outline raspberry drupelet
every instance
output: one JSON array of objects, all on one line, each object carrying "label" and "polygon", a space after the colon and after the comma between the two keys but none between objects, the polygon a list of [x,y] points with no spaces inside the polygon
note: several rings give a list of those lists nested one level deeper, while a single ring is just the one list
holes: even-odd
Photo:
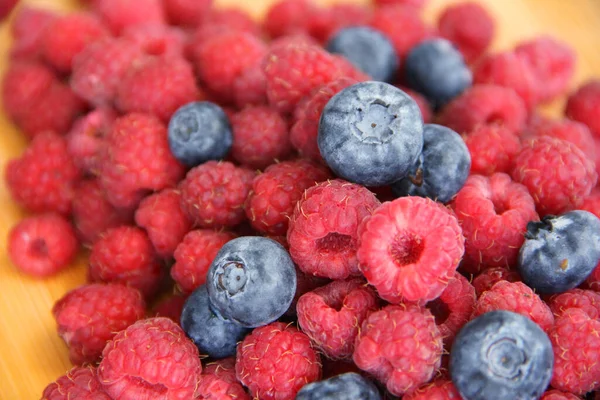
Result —
[{"label": "raspberry drupelet", "polygon": [[478,126],[463,138],[469,150],[471,157],[471,174],[477,174],[489,176],[498,172],[509,173],[512,168],[512,163],[514,158],[521,148],[521,143],[519,137],[508,129],[503,126],[495,124],[489,125],[486,124]]},{"label": "raspberry drupelet", "polygon": [[565,115],[571,119],[586,124],[591,130],[595,137],[600,137],[600,122],[597,117],[600,110],[600,80],[590,80],[581,85],[576,91],[569,96],[565,109]]},{"label": "raspberry drupelet", "polygon": [[590,161],[594,162],[597,160],[596,149],[596,145],[592,133],[585,124],[567,119],[557,120],[545,120],[541,117],[536,125],[532,126],[530,134],[533,137],[549,136],[567,141],[576,145],[586,156]]},{"label": "raspberry drupelet", "polygon": [[420,387],[416,391],[402,397],[403,400],[460,400],[461,398],[459,393],[452,382],[452,381],[445,379],[437,379],[432,382]]},{"label": "raspberry drupelet", "polygon": [[71,399],[92,400],[110,400],[111,398],[104,390],[101,383],[99,382],[96,367],[88,365],[86,366],[77,366],[72,368],[64,375],[60,377],[54,382],[50,383],[44,390],[42,394],[42,400],[67,400]]},{"label": "raspberry drupelet", "polygon": [[560,316],[562,314],[567,310],[573,308],[583,309],[589,317],[593,319],[598,319],[600,316],[600,294],[591,290],[575,289],[570,290],[557,295],[553,295],[547,302],[550,308],[556,317]]},{"label": "raspberry drupelet", "polygon": [[202,378],[198,389],[199,395],[198,399],[211,400],[229,399],[236,400],[252,400],[236,377],[235,368],[235,358],[231,357],[218,360],[207,363],[203,369]]},{"label": "raspberry drupelet", "polygon": [[517,282],[521,280],[518,272],[504,267],[493,267],[484,269],[473,279],[472,284],[475,289],[477,297],[481,296],[485,292],[491,289],[496,283],[500,281]]},{"label": "raspberry drupelet", "polygon": [[166,20],[162,2],[161,0],[103,0],[92,2],[92,10],[99,16],[115,35],[121,34],[126,28],[137,25],[152,24],[165,24]]}]

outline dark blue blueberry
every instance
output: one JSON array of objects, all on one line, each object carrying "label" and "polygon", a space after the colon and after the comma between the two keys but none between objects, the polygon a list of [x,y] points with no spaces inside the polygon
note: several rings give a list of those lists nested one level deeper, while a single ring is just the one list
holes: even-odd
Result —
[{"label": "dark blue blueberry", "polygon": [[593,214],[586,211],[579,210],[569,212],[561,216],[546,216],[541,221],[528,222],[525,240],[520,250],[518,261],[518,268],[524,282],[539,293],[561,293],[579,286],[592,272],[600,260],[600,220]]},{"label": "dark blue blueberry", "polygon": [[171,151],[178,160],[189,167],[193,167],[210,160],[219,160],[225,157],[231,149],[233,139],[230,123],[227,116],[219,106],[213,103],[204,101],[190,103],[179,108],[171,118],[168,128],[168,140]]},{"label": "dark blue blueberry", "polygon": [[271,239],[263,237],[240,237],[226,243],[220,250],[210,266],[207,277],[207,286],[212,310],[224,318],[231,320],[245,327],[256,327],[265,325],[276,320],[287,311],[294,297],[296,289],[296,276],[295,267],[288,253],[283,246]]},{"label": "dark blue blueberry", "polygon": [[552,346],[549,337],[539,326],[528,318],[517,313],[501,310],[486,313],[470,321],[460,330],[454,341],[450,354],[450,373],[452,381],[464,400],[531,400],[538,399],[546,389],[552,376],[554,357]]},{"label": "dark blue blueberry", "polygon": [[251,330],[236,323],[223,319],[212,312],[209,305],[209,299],[206,285],[201,285],[189,296],[184,305],[180,319],[182,328],[198,348],[201,354],[216,358],[224,358],[236,355],[236,348],[237,344]]},{"label": "dark blue blueberry", "polygon": [[428,197],[446,204],[463,186],[469,174],[471,163],[471,157],[468,149],[460,135],[447,127],[428,123],[424,127],[424,139],[423,150],[409,176],[393,184],[392,189],[395,195],[400,197],[411,195],[415,196]]},{"label": "dark blue blueberry", "polygon": [[389,82],[393,80],[397,73],[399,65],[399,58],[391,42],[384,34],[377,30],[366,26],[358,26],[341,29],[326,43],[326,48],[329,52],[339,54],[346,58],[357,68],[370,76],[373,80],[380,81]]},{"label": "dark blue blueberry", "polygon": [[425,96],[434,108],[439,108],[460,94],[467,88],[472,85],[472,72],[465,63],[461,53],[448,41],[444,39],[433,39],[421,43],[410,51],[405,61],[404,69],[407,86],[411,88]]},{"label": "dark blue blueberry", "polygon": [[297,393],[296,400],[380,400],[381,396],[375,385],[370,381],[357,373],[349,372],[324,380],[312,383],[306,385]]},{"label": "dark blue blueberry", "polygon": [[381,186],[390,184],[407,176],[421,152],[423,144],[423,120],[418,106],[406,93],[395,87],[383,82],[368,81],[352,85],[332,97],[323,110],[319,123],[318,144],[320,152],[328,166],[340,177],[349,181],[367,186]]}]

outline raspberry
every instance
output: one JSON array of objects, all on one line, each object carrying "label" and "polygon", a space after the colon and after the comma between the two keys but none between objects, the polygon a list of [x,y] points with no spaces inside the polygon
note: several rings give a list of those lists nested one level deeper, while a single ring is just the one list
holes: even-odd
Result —
[{"label": "raspberry", "polygon": [[303,272],[317,276],[333,279],[344,279],[350,276],[360,275],[357,256],[358,227],[362,220],[373,213],[380,203],[371,191],[359,185],[337,179],[320,183],[306,190],[301,200],[297,203],[289,224],[287,236],[290,247],[289,251],[293,260]]},{"label": "raspberry", "polygon": [[551,387],[579,395],[583,395],[589,391],[597,389],[600,381],[600,365],[597,361],[597,355],[600,350],[600,338],[597,334],[600,330],[600,321],[589,317],[584,310],[575,308],[565,310],[563,314],[556,318],[554,327],[549,335],[553,346],[554,354],[554,366]]},{"label": "raspberry", "polygon": [[147,24],[164,24],[166,20],[161,0],[102,0],[100,1],[94,1],[92,5],[94,10],[104,21],[114,34],[120,34],[124,29],[134,25]]},{"label": "raspberry", "polygon": [[524,127],[527,114],[523,100],[510,89],[495,85],[475,85],[454,99],[444,107],[439,117],[439,123],[452,129],[462,134],[470,132],[479,124],[499,123],[512,132],[518,132]]},{"label": "raspberry", "polygon": [[360,269],[371,285],[375,286],[380,297],[388,302],[397,303],[403,300],[411,301],[432,300],[440,296],[453,276],[464,251],[464,241],[459,224],[454,214],[442,205],[426,198],[408,196],[400,198],[382,205],[368,218],[363,221],[359,229],[359,243],[357,255]]},{"label": "raspberry", "polygon": [[187,296],[174,294],[160,301],[153,307],[153,311],[151,316],[160,317],[164,317],[169,318],[179,325],[180,325],[180,319],[184,305],[187,299]]},{"label": "raspberry", "polygon": [[190,218],[199,226],[206,228],[233,227],[244,221],[245,217],[244,205],[251,189],[255,174],[250,170],[236,166],[229,162],[208,161],[190,170],[184,180],[179,183],[181,194],[182,207]]},{"label": "raspberry", "polygon": [[491,289],[496,283],[500,281],[517,282],[521,280],[518,271],[510,270],[504,267],[492,267],[484,270],[475,277],[472,283],[475,289],[477,297],[481,296],[485,292]]},{"label": "raspberry", "polygon": [[295,328],[280,322],[276,322],[254,329],[238,346],[235,365],[236,375],[243,385],[249,389],[251,396],[265,400],[284,399],[293,399],[295,395],[305,384],[319,380],[321,373],[318,353],[312,348],[310,340],[307,335]]},{"label": "raspberry", "polygon": [[372,12],[370,8],[363,5],[344,3],[332,4],[328,7],[323,9],[313,9],[308,21],[308,29],[311,35],[319,41],[324,43],[328,40],[341,29],[352,26],[359,26],[368,25],[372,17]]},{"label": "raspberry", "polygon": [[111,398],[103,389],[101,384],[98,379],[96,368],[90,365],[82,367],[75,367],[70,370],[64,375],[60,377],[45,388],[42,395],[42,400],[67,400],[71,399],[90,400],[110,400]]},{"label": "raspberry", "polygon": [[246,214],[253,228],[261,232],[277,235],[284,235],[288,232],[289,218],[292,214],[297,203],[301,198],[305,190],[317,183],[323,181],[330,176],[324,168],[305,159],[298,159],[274,164],[266,168],[264,172],[255,178],[252,184],[252,189],[246,205]]},{"label": "raspberry", "polygon": [[431,379],[441,362],[443,347],[441,334],[435,323],[433,315],[427,310],[415,305],[408,304],[404,305],[389,305],[378,311],[371,313],[363,322],[357,338],[353,360],[359,368],[373,375],[386,386],[387,390],[394,395],[398,396],[412,392]]},{"label": "raspberry", "polygon": [[61,215],[53,213],[49,213],[24,218],[10,230],[7,242],[7,251],[11,261],[19,270],[32,276],[41,278],[53,275],[67,267],[76,254],[78,247],[78,242],[71,224]]},{"label": "raspberry", "polygon": [[533,127],[532,136],[537,137],[544,136],[548,136],[564,140],[574,144],[583,152],[589,160],[595,162],[596,160],[596,147],[594,139],[588,127],[581,123],[567,119],[562,120],[548,120],[538,123],[537,126]]},{"label": "raspberry", "polygon": [[573,144],[560,139],[545,136],[525,141],[521,151],[515,159],[512,174],[514,180],[525,185],[531,194],[536,204],[536,208],[541,217],[550,214],[557,215],[577,208],[595,185],[598,177],[593,161],[588,160],[583,152]]},{"label": "raspberry", "polygon": [[231,120],[233,139],[231,155],[237,162],[250,168],[263,169],[276,161],[285,159],[292,149],[288,135],[288,128],[286,120],[274,110],[265,106],[260,107],[249,107],[236,114]]},{"label": "raspberry", "polygon": [[280,37],[273,40],[269,43],[270,47],[270,51],[282,49],[291,46],[319,46],[320,44],[312,37],[307,34],[303,33],[297,33],[289,35]]},{"label": "raspberry", "polygon": [[521,148],[520,140],[518,136],[504,126],[493,124],[491,125],[480,125],[475,127],[464,139],[471,156],[471,174],[479,174],[489,176],[497,172],[508,173],[512,170],[512,159],[517,155]]},{"label": "raspberry", "polygon": [[44,132],[34,138],[20,158],[14,159],[9,162],[6,168],[5,176],[8,188],[14,200],[28,210],[34,212],[56,211],[67,216],[70,212],[74,186],[81,175],[68,153],[66,139],[52,132]]},{"label": "raspberry", "polygon": [[431,123],[433,120],[433,112],[431,107],[425,97],[419,93],[403,86],[399,86],[399,88],[411,97],[418,105],[422,115],[424,123]]},{"label": "raspberry", "polygon": [[339,280],[309,292],[300,297],[297,304],[298,323],[303,332],[307,334],[313,342],[327,357],[335,359],[350,357],[353,353],[355,340],[360,326],[369,313],[377,308],[377,297],[373,289],[365,285],[362,279],[357,278],[344,281]]},{"label": "raspberry", "polygon": [[565,115],[569,118],[579,122],[583,123],[589,127],[591,131],[596,137],[600,137],[600,122],[597,117],[597,116],[600,111],[600,81],[596,80],[591,80],[582,85],[573,93],[569,96],[565,110]]},{"label": "raspberry", "polygon": [[202,378],[198,390],[200,396],[196,399],[215,400],[225,399],[244,400],[251,400],[249,395],[244,390],[244,389],[237,379],[235,371],[235,358],[226,358],[211,362],[206,365],[203,371]]},{"label": "raspberry", "polygon": [[421,387],[414,392],[407,395],[403,396],[402,400],[457,400],[461,399],[460,395],[452,382],[452,381],[444,379],[438,379]]},{"label": "raspberry", "polygon": [[101,362],[98,368],[98,376],[105,390],[112,398],[129,399],[155,398],[176,399],[195,399],[198,391],[202,368],[197,347],[185,335],[182,329],[170,319],[157,317],[139,321],[120,332],[104,348]]},{"label": "raspberry", "polygon": [[575,308],[582,309],[591,319],[598,319],[600,316],[600,294],[590,290],[574,289],[569,290],[569,291],[553,296],[549,299],[548,304],[555,316],[559,316],[564,313],[567,309]]},{"label": "raspberry", "polygon": [[169,147],[167,136],[167,128],[155,117],[147,114],[131,113],[116,120],[111,131],[105,138],[105,147],[100,160],[100,180],[110,203],[118,207],[135,207],[146,193],[150,191],[158,191],[175,185],[181,178],[185,171],[184,167],[172,154]]},{"label": "raspberry", "polygon": [[196,288],[205,283],[208,270],[214,258],[223,245],[229,241],[235,238],[234,234],[227,232],[222,232],[210,230],[195,230],[186,234],[176,249],[174,253],[175,264],[171,267],[171,275],[177,284],[184,292],[189,293],[195,290]]},{"label": "raspberry", "polygon": [[136,224],[146,230],[156,252],[161,257],[166,258],[170,258],[181,241],[187,232],[191,230],[192,225],[187,216],[180,206],[181,200],[180,193],[174,189],[164,189],[163,191],[156,193],[145,198],[140,204],[135,214],[135,218]]},{"label": "raspberry", "polygon": [[379,7],[389,5],[404,5],[413,7],[417,8],[421,8],[424,7],[429,0],[374,0],[374,4]]},{"label": "raspberry", "polygon": [[163,0],[162,2],[169,22],[174,25],[180,25],[186,27],[196,27],[206,18],[212,6],[213,0]]},{"label": "raspberry", "polygon": [[359,81],[351,78],[342,77],[320,86],[298,104],[294,113],[295,118],[295,122],[290,132],[290,140],[295,149],[299,152],[301,156],[318,161],[322,159],[317,143],[319,121],[323,110],[328,101],[336,94]]},{"label": "raspberry", "polygon": [[467,269],[473,272],[479,271],[483,266],[488,267],[500,266],[510,268],[516,263],[519,250],[524,241],[524,235],[529,221],[538,220],[535,208],[534,201],[525,187],[512,181],[509,175],[502,173],[496,173],[488,177],[477,175],[471,175],[454,199],[452,206],[461,225],[463,234],[465,238],[465,254],[468,262]]},{"label": "raspberry", "polygon": [[309,18],[313,17],[317,10],[322,11],[317,8],[311,0],[280,0],[269,8],[265,17],[263,27],[266,32],[272,38],[277,38],[283,36],[301,33],[308,33],[308,24]]},{"label": "raspberry", "polygon": [[467,279],[457,272],[456,272],[453,278],[450,279],[448,285],[438,298],[427,304],[427,306],[435,317],[438,328],[446,344],[451,344],[460,328],[470,320],[477,300],[475,289]]},{"label": "raspberry", "polygon": [[578,400],[581,398],[571,393],[564,392],[557,390],[549,390],[544,393],[540,399],[541,400]]},{"label": "raspberry", "polygon": [[146,233],[141,228],[126,226],[121,226],[107,231],[93,245],[89,259],[89,267],[88,274],[91,281],[96,282],[108,282],[121,283],[139,289],[147,298],[154,294],[161,282],[163,275],[162,266],[157,260],[152,245]]},{"label": "raspberry", "polygon": [[600,188],[594,188],[589,195],[584,198],[583,201],[579,207],[580,210],[588,211],[594,214],[600,218]]},{"label": "raspberry", "polygon": [[203,95],[197,85],[191,64],[182,58],[165,56],[161,57],[150,56],[131,66],[121,82],[117,92],[116,103],[119,109],[124,113],[139,112],[153,114],[165,122],[168,122],[173,113],[180,107],[188,103],[201,99]]},{"label": "raspberry", "polygon": [[84,245],[90,245],[96,242],[102,233],[109,229],[133,222],[132,214],[127,210],[117,209],[110,204],[107,200],[99,182],[95,179],[81,180],[75,188],[72,205],[72,213],[73,223],[78,236]]},{"label": "raspberry", "polygon": [[156,56],[163,56],[171,58],[184,58],[187,38],[186,34],[182,29],[162,24],[146,24],[144,25],[135,25],[125,29],[122,35],[123,39],[130,41],[143,50],[145,54]]},{"label": "raspberry", "polygon": [[259,25],[254,18],[253,18],[243,9],[233,7],[229,8],[225,7],[219,7],[217,8],[212,8],[204,20],[204,24],[211,24],[225,26],[231,29],[246,32],[258,36],[262,33]]},{"label": "raspberry", "polygon": [[467,1],[447,7],[438,18],[438,28],[441,36],[451,41],[460,51],[467,62],[471,64],[478,60],[486,51],[489,47],[493,39],[495,31],[495,27],[494,20],[487,10],[479,3]]},{"label": "raspberry", "polygon": [[207,88],[224,101],[229,102],[233,101],[235,81],[245,70],[259,64],[267,53],[267,47],[260,39],[252,34],[243,31],[225,30],[205,39],[201,45],[197,48],[193,56],[194,63],[201,81],[205,84]]},{"label": "raspberry", "polygon": [[554,318],[551,310],[534,291],[522,282],[515,282],[499,281],[490,289],[482,293],[478,299],[473,314],[473,318],[490,311],[501,310],[505,310],[517,313],[526,316],[539,325],[544,331],[548,332],[554,326]]},{"label": "raspberry", "polygon": [[[296,290],[292,302],[285,315],[293,317],[297,317],[297,302],[301,296],[314,290],[331,282],[330,280],[306,274],[296,267]],[[287,243],[282,243],[278,241],[281,244],[287,249],[288,249]],[[284,237],[269,237],[274,240],[278,240],[275,238],[286,238]]]},{"label": "raspberry", "polygon": [[14,40],[10,52],[11,59],[28,60],[38,60],[41,56],[43,47],[44,35],[47,27],[57,18],[57,14],[52,11],[40,8],[36,8],[27,5],[23,5],[19,7],[14,15],[11,25],[11,32]]},{"label": "raspberry", "polygon": [[266,105],[268,102],[266,94],[266,76],[260,63],[247,68],[235,79],[233,86],[233,94],[235,103],[239,108],[243,108],[247,106],[253,106]]},{"label": "raspberry", "polygon": [[64,73],[69,73],[71,69],[72,60],[89,44],[97,40],[111,36],[108,30],[94,14],[83,13],[71,13],[59,17],[49,24],[45,31],[42,45],[44,58],[51,66]]},{"label": "raspberry", "polygon": [[73,364],[79,365],[98,361],[107,342],[113,338],[116,333],[126,328],[145,315],[145,303],[139,291],[132,288],[117,284],[88,284],[72,290],[63,296],[53,307],[52,312],[57,324],[58,333],[63,339],[69,348],[69,358]]}]

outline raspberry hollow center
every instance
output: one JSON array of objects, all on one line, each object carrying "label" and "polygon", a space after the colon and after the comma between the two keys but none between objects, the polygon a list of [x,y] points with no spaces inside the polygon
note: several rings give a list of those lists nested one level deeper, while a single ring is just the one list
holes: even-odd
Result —
[{"label": "raspberry hollow center", "polygon": [[319,252],[332,253],[338,253],[343,252],[352,248],[354,244],[353,238],[349,235],[341,234],[336,232],[332,232],[324,237],[317,240],[316,245]]},{"label": "raspberry hollow center", "polygon": [[424,240],[418,235],[414,233],[406,231],[403,231],[396,235],[396,236],[391,243],[389,248],[389,252],[396,265],[400,267],[416,263],[420,258],[424,249]]}]

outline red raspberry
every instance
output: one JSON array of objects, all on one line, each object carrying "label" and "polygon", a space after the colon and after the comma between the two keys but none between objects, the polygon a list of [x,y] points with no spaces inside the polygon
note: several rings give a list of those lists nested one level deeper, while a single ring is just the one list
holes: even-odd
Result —
[{"label": "red raspberry", "polygon": [[[297,317],[297,303],[301,296],[314,290],[331,282],[330,280],[306,274],[297,267],[295,269],[297,282],[295,294],[291,304],[285,314],[286,316]],[[285,237],[270,237],[270,238],[277,241],[287,249],[290,249],[286,241],[282,242],[277,239],[285,239]]]},{"label": "red raspberry", "polygon": [[252,400],[237,379],[235,371],[235,358],[231,357],[222,359],[208,363],[203,370],[202,379],[198,388],[199,394],[198,400],[219,400],[223,399],[242,400]]},{"label": "red raspberry", "polygon": [[197,347],[186,336],[183,330],[170,319],[157,317],[139,321],[120,332],[105,346],[98,370],[99,379],[105,390],[112,398],[127,399],[153,399],[157,398],[174,399],[194,399],[198,393],[198,386],[201,379],[202,368]]},{"label": "red raspberry", "polygon": [[343,77],[320,86],[298,104],[294,114],[295,118],[295,122],[290,132],[290,140],[295,149],[299,152],[302,157],[310,158],[316,161],[321,161],[322,159],[317,143],[319,121],[324,107],[333,96],[349,86],[359,82],[355,79]]},{"label": "red raspberry", "polygon": [[302,386],[308,383],[319,380],[321,373],[318,353],[313,349],[309,337],[298,329],[280,322],[275,322],[268,325],[254,329],[238,346],[235,367],[237,377],[249,390],[252,397],[267,400],[282,400],[293,399]]},{"label": "red raspberry", "polygon": [[411,6],[416,8],[420,8],[424,7],[429,0],[374,0],[374,4],[379,7],[389,5],[402,5]]},{"label": "red raspberry", "polygon": [[40,58],[43,49],[42,45],[46,28],[57,18],[57,14],[52,11],[23,4],[17,10],[11,22],[11,30],[13,41],[10,51],[10,59],[31,60],[36,60]]},{"label": "red raspberry", "polygon": [[146,233],[141,228],[126,226],[121,226],[107,231],[93,245],[89,259],[89,267],[88,274],[91,281],[96,282],[107,282],[122,283],[138,289],[147,297],[152,296],[157,290],[163,276],[162,266],[158,261],[152,245]]},{"label": "red raspberry", "polygon": [[246,11],[244,9],[233,7],[228,8],[226,7],[215,7],[210,10],[204,21],[204,24],[212,24],[226,26],[234,30],[247,32],[257,36],[261,36],[261,30],[259,25],[255,19]]},{"label": "red raspberry", "polygon": [[119,109],[124,113],[139,112],[153,114],[165,122],[168,122],[173,113],[180,107],[188,103],[201,99],[203,95],[197,86],[191,63],[181,58],[164,56],[160,57],[149,56],[132,65],[120,84],[117,94],[116,103]]},{"label": "red raspberry", "polygon": [[596,137],[600,137],[600,121],[597,117],[600,112],[600,80],[594,80],[586,82],[582,85],[573,93],[569,96],[565,111],[565,115],[569,118],[587,125]]},{"label": "red raspberry", "polygon": [[140,292],[133,288],[117,284],[87,284],[69,292],[56,302],[52,309],[53,314],[57,324],[58,333],[63,339],[69,348],[69,358],[73,364],[79,365],[98,361],[107,342],[113,338],[116,333],[126,328],[145,315],[145,303]]},{"label": "red raspberry", "polygon": [[419,93],[403,86],[399,86],[399,88],[411,97],[417,104],[421,112],[422,117],[424,123],[431,123],[433,120],[433,112],[431,107],[425,97]]},{"label": "red raspberry", "polygon": [[109,229],[133,222],[132,213],[127,210],[117,209],[108,202],[99,182],[95,179],[81,180],[75,188],[72,205],[72,214],[73,222],[78,236],[84,245],[90,245],[96,242],[102,233]]},{"label": "red raspberry", "polygon": [[372,13],[371,8],[360,4],[338,3],[323,9],[313,9],[308,21],[308,29],[310,34],[320,42],[325,42],[341,29],[352,26],[359,26],[368,25],[372,17]]},{"label": "red raspberry", "polygon": [[114,34],[120,34],[125,28],[136,25],[145,24],[164,24],[166,20],[161,0],[101,0],[99,1],[94,1],[92,5],[94,10],[104,21]]},{"label": "red raspberry", "polygon": [[150,191],[156,191],[176,185],[185,172],[185,168],[172,154],[169,147],[167,136],[167,129],[159,119],[151,115],[138,113],[130,113],[116,120],[111,131],[105,138],[105,144],[100,160],[100,180],[110,203],[118,207],[129,208],[137,206],[145,194]]},{"label": "red raspberry", "polygon": [[581,123],[567,119],[561,120],[550,120],[540,121],[537,125],[533,127],[532,136],[537,137],[544,136],[548,136],[564,140],[574,144],[583,152],[589,160],[595,162],[596,160],[596,147],[594,139],[588,127]]},{"label": "red raspberry", "polygon": [[457,271],[452,279],[450,279],[448,285],[439,297],[431,302],[427,303],[427,306],[435,317],[438,328],[447,346],[452,343],[456,334],[471,318],[477,299],[475,289],[468,280],[459,273]]},{"label": "red raspberry", "polygon": [[554,366],[551,386],[559,390],[570,392],[574,394],[581,395],[598,388],[600,381],[600,365],[597,361],[597,355],[600,351],[600,338],[597,333],[600,332],[600,320],[589,317],[584,310],[572,307],[556,318],[554,327],[549,335],[553,346],[554,354]]},{"label": "red raspberry", "polygon": [[172,319],[175,323],[180,324],[180,318],[187,296],[175,294],[164,299],[156,304],[153,309],[152,316],[159,317],[164,317]]},{"label": "red raspberry", "polygon": [[499,172],[508,173],[511,171],[513,158],[518,154],[521,148],[520,138],[506,127],[494,124],[490,125],[477,125],[464,139],[471,156],[471,174],[479,174],[489,176]]},{"label": "red raspberry", "polygon": [[305,190],[329,177],[328,173],[324,168],[305,159],[292,160],[271,165],[261,174],[254,178],[252,189],[246,205],[246,214],[253,228],[261,232],[277,235],[284,235],[288,232],[289,218],[292,214],[297,203],[301,198]]},{"label": "red raspberry", "polygon": [[571,393],[565,392],[564,392],[557,390],[549,390],[544,393],[540,399],[541,400],[578,400],[581,398]]},{"label": "red raspberry", "polygon": [[290,247],[289,251],[293,260],[303,272],[317,276],[333,279],[344,279],[350,276],[360,275],[357,256],[358,226],[365,217],[369,216],[379,207],[380,203],[372,192],[359,185],[337,179],[320,183],[306,190],[301,200],[297,203],[290,221],[287,236]]},{"label": "red raspberry", "polygon": [[580,210],[588,211],[594,214],[600,218],[600,188],[595,187],[588,196],[585,197],[583,201],[579,207]]},{"label": "red raspberry", "polygon": [[363,322],[357,338],[353,360],[359,368],[373,375],[386,386],[390,393],[397,396],[414,391],[421,385],[431,380],[435,372],[440,366],[443,348],[442,336],[435,323],[434,316],[426,309],[415,305],[407,304],[405,305],[389,305],[378,311],[371,313]]},{"label": "red raspberry", "polygon": [[536,208],[540,216],[551,214],[558,215],[576,208],[582,203],[584,197],[589,195],[597,180],[597,175],[593,161],[588,160],[584,153],[572,143],[560,139],[544,136],[525,142],[521,151],[515,159],[512,174],[514,180],[525,185],[531,194],[536,204]]},{"label": "red raspberry", "polygon": [[385,34],[392,43],[399,57],[403,59],[413,47],[422,41],[428,38],[431,32],[422,19],[417,9],[401,4],[394,4],[379,7],[375,10],[370,25]]},{"label": "red raspberry", "polygon": [[134,43],[143,50],[145,54],[157,56],[163,56],[171,58],[183,58],[185,55],[187,36],[183,30],[176,27],[160,24],[146,24],[142,25],[135,25],[125,29],[122,35],[123,39],[130,41]]},{"label": "red raspberry", "polygon": [[42,400],[67,400],[71,399],[88,400],[111,400],[111,398],[103,389],[101,384],[98,379],[96,368],[90,365],[82,367],[75,367],[46,387],[42,395]]},{"label": "red raspberry", "polygon": [[510,89],[495,85],[475,85],[465,91],[445,106],[439,117],[439,123],[448,127],[462,134],[470,132],[479,124],[488,124],[496,122],[513,132],[518,132],[524,127],[527,115],[523,100]]},{"label": "red raspberry", "polygon": [[7,251],[11,261],[19,270],[32,276],[41,278],[53,275],[66,268],[75,257],[78,247],[78,243],[72,226],[63,216],[53,213],[48,213],[29,217],[21,220],[9,232],[7,243]]},{"label": "red raspberry", "polygon": [[162,2],[169,22],[174,25],[180,25],[186,27],[196,27],[204,20],[209,13],[213,2],[213,0],[163,0]]},{"label": "red raspberry", "polygon": [[575,308],[582,309],[591,319],[598,319],[600,316],[600,294],[590,290],[584,290],[575,288],[560,294],[552,296],[549,300],[548,304],[555,316],[559,316],[564,313],[566,309]]},{"label": "red raspberry", "polygon": [[20,158],[10,160],[6,168],[5,175],[8,188],[14,200],[28,210],[34,212],[56,211],[67,216],[70,212],[74,186],[81,175],[68,153],[66,139],[52,132],[44,132],[34,138]]},{"label": "red raspberry", "polygon": [[398,303],[404,300],[413,302],[432,300],[440,296],[452,278],[464,252],[464,240],[458,221],[452,211],[442,205],[427,198],[415,197],[403,197],[383,204],[368,218],[364,220],[360,226],[358,235],[359,243],[357,255],[360,269],[371,285],[375,286],[381,298],[392,303]]},{"label": "red raspberry", "polygon": [[247,68],[235,79],[233,86],[233,94],[235,103],[240,109],[248,106],[253,106],[266,105],[268,102],[266,94],[266,77],[262,65],[259,63],[255,65]]},{"label": "red raspberry", "polygon": [[495,31],[495,25],[493,17],[488,12],[481,4],[471,1],[467,1],[453,5],[447,7],[438,18],[438,28],[441,36],[451,41],[461,52],[467,63],[471,64],[478,60],[488,49],[494,37]]},{"label": "red raspberry", "polygon": [[267,52],[267,46],[257,36],[243,31],[226,30],[205,39],[193,55],[194,64],[198,72],[200,80],[205,84],[207,88],[224,101],[231,102],[234,98],[234,85],[237,78],[247,69],[258,65],[263,59]]},{"label": "red raspberry", "polygon": [[245,217],[244,205],[251,189],[255,173],[248,169],[236,166],[229,162],[208,161],[190,170],[185,178],[179,185],[182,197],[182,207],[191,219],[200,227],[207,228],[233,227],[244,221]]},{"label": "red raspberry", "polygon": [[481,294],[476,304],[473,314],[473,318],[488,312],[498,310],[505,310],[517,313],[527,317],[540,326],[544,331],[548,332],[554,326],[554,316],[550,309],[536,293],[530,288],[522,282],[517,282],[499,281],[490,289]]},{"label": "red raspberry", "polygon": [[231,120],[233,136],[233,143],[231,151],[231,155],[237,162],[250,168],[263,169],[279,160],[283,160],[287,157],[291,150],[287,121],[276,111],[266,106],[259,107],[248,107],[236,114]]},{"label": "red raspberry", "polygon": [[452,381],[444,379],[438,379],[421,387],[414,392],[407,395],[403,396],[402,400],[460,400],[461,396],[453,384]]},{"label": "red raspberry", "polygon": [[264,22],[263,27],[267,34],[272,38],[277,38],[283,36],[301,33],[309,33],[308,30],[309,19],[314,16],[315,11],[322,11],[310,0],[280,0],[271,6],[267,12]]},{"label": "red raspberry", "polygon": [[110,36],[110,32],[98,18],[92,14],[84,13],[70,13],[59,17],[49,24],[45,31],[42,45],[44,58],[51,66],[63,73],[69,73],[72,68],[72,61],[87,45],[103,38]]},{"label": "red raspberry", "polygon": [[175,250],[184,237],[191,229],[192,225],[186,214],[181,208],[181,197],[179,192],[174,189],[165,189],[160,192],[156,193],[145,198],[140,204],[135,214],[135,220],[137,225],[145,229],[158,255],[163,258],[168,258],[172,257]]},{"label": "red raspberry", "polygon": [[369,313],[377,308],[377,297],[373,289],[366,285],[362,279],[357,278],[343,281],[339,280],[309,292],[301,296],[297,303],[298,322],[301,329],[326,356],[333,359],[349,358],[354,350],[354,345],[360,326]]},{"label": "red raspberry", "polygon": [[193,230],[185,235],[183,239],[176,249],[174,253],[175,264],[171,267],[171,275],[177,284],[184,292],[189,293],[193,291],[199,286],[205,283],[208,270],[214,258],[223,245],[236,237],[230,232],[207,230]]},{"label": "red raspberry", "polygon": [[592,291],[593,290],[597,292],[600,292],[600,262],[589,276],[586,281],[586,283],[589,287]]},{"label": "red raspberry", "polygon": [[483,266],[488,267],[500,266],[510,268],[515,264],[519,250],[524,241],[524,235],[529,221],[538,220],[533,199],[525,187],[512,181],[509,175],[502,173],[496,173],[488,177],[477,175],[470,175],[465,184],[453,200],[452,206],[461,225],[465,240],[466,266],[468,271],[473,272],[481,270]]},{"label": "red raspberry", "polygon": [[282,49],[291,46],[320,46],[319,42],[312,37],[307,34],[303,33],[298,33],[280,37],[273,40],[269,43],[270,47],[270,51]]},{"label": "red raspberry", "polygon": [[517,282],[521,280],[518,271],[510,270],[504,267],[492,267],[484,270],[475,277],[472,282],[476,292],[477,297],[481,296],[485,292],[491,289],[499,281]]}]

